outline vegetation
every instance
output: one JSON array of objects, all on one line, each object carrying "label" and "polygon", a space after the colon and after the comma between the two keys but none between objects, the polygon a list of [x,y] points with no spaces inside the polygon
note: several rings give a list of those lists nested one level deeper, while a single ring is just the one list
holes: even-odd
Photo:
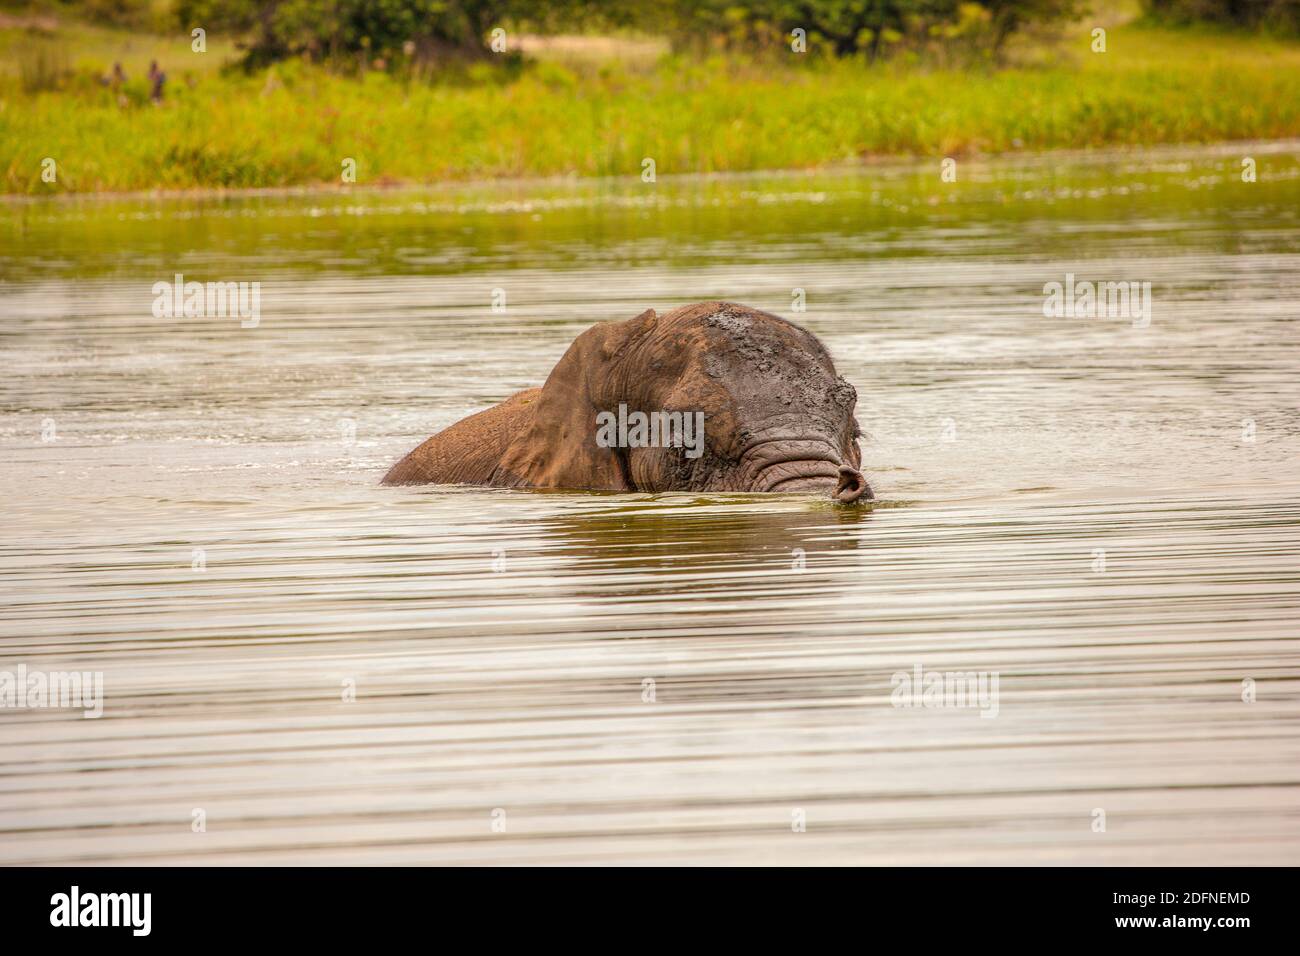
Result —
[{"label": "vegetation", "polygon": [[1300,36],[1300,0],[1142,0],[1143,8],[1150,18],[1156,21],[1182,24],[1203,23],[1259,29],[1282,35]]},{"label": "vegetation", "polygon": [[796,31],[803,31],[808,54],[844,57],[863,56],[872,61],[899,53],[998,59],[1012,36],[1026,27],[1058,24],[1082,12],[1084,0],[849,0],[825,0],[813,4],[804,0],[749,0],[740,4],[725,0],[670,0],[667,25],[679,49],[723,45],[753,50],[790,44]]},{"label": "vegetation", "polygon": [[179,0],[178,16],[181,27],[190,25],[234,31],[249,36],[245,65],[254,66],[298,56],[338,64],[355,61],[365,66],[394,64],[409,59],[424,61],[452,56],[488,56],[490,31],[504,26],[508,17],[542,5],[511,0]]},{"label": "vegetation", "polygon": [[[189,28],[159,35],[62,21],[54,25],[0,24],[0,192],[42,195],[85,191],[345,185],[351,160],[358,185],[558,175],[639,177],[649,157],[659,174],[813,167],[896,153],[938,157],[984,152],[1300,136],[1300,44],[1244,34],[1216,35],[1137,23],[1110,26],[1104,53],[1096,52],[1092,25],[1086,19],[1064,29],[1059,43],[1017,34],[1001,41],[1006,63],[979,65],[898,44],[871,63],[875,34],[858,37],[854,53],[833,55],[840,25],[809,32],[809,55],[796,54],[785,35],[762,47],[752,23],[735,14],[751,49],[690,49],[681,37],[638,60],[608,50],[609,38],[589,38],[605,54],[591,58],[542,52],[503,63],[460,46],[455,68],[443,62],[431,74],[408,52],[391,53],[402,30],[356,33],[330,56],[305,49],[262,67],[222,68],[250,54],[242,37],[208,26],[206,53],[194,52]],[[614,4],[599,14],[626,26],[634,18]],[[167,79],[159,94],[145,73],[154,61]],[[340,63],[331,58],[356,43],[365,54]],[[841,7],[819,4],[825,17]]]},{"label": "vegetation", "polygon": [[294,56],[306,56],[316,62],[350,63],[356,60],[389,65],[459,57],[485,56],[492,52],[491,31],[508,25],[537,30],[630,28],[669,34],[678,50],[726,46],[752,51],[801,43],[809,55],[866,55],[872,60],[900,50],[959,49],[997,57],[1013,34],[1030,24],[1056,23],[1080,12],[1081,0],[714,0],[475,0],[180,0],[180,26],[209,25],[248,34],[247,65],[258,65]]}]

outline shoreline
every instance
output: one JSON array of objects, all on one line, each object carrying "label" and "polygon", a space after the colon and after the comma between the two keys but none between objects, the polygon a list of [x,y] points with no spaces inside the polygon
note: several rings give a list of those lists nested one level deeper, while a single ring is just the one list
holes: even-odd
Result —
[{"label": "shoreline", "polygon": [[[127,190],[102,190],[35,195],[28,193],[0,193],[0,207],[34,206],[85,201],[99,202],[225,200],[320,196],[341,197],[351,193],[374,195],[480,188],[527,188],[592,186],[630,184],[636,181],[636,174],[620,177],[559,174],[551,176],[474,178],[353,184],[318,182],[286,186],[252,187],[186,187],[177,189]],[[1028,166],[1064,160],[1077,163],[1100,162],[1126,157],[1156,159],[1194,151],[1200,155],[1232,155],[1245,148],[1264,156],[1300,151],[1300,136],[1277,139],[1231,139],[1206,142],[1191,141],[1143,146],[1120,143],[1105,146],[976,153],[962,157],[964,163],[1017,163]],[[936,161],[940,157],[901,153],[872,156],[850,163],[835,163],[809,167],[777,167],[748,170],[675,173],[660,174],[658,178],[671,183],[787,178],[792,179],[844,175],[871,168],[892,167],[900,171]]]}]

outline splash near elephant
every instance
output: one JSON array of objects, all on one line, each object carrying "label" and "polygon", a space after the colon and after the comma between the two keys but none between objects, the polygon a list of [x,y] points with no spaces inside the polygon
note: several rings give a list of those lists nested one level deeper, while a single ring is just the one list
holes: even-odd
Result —
[{"label": "splash near elephant", "polygon": [[708,302],[679,308],[661,316],[651,309],[628,321],[597,324],[577,337],[541,387],[521,391],[497,405],[463,419],[423,442],[392,467],[383,482],[392,485],[431,483],[624,492],[802,492],[826,494],[845,504],[874,497],[861,472],[860,430],[854,416],[856,390],[836,372],[828,351],[812,333],[775,315],[732,303]]}]

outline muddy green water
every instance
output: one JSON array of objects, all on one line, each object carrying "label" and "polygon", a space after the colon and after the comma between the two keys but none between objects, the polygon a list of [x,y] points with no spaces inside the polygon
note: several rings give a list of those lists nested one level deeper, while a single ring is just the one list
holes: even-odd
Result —
[{"label": "muddy green water", "polygon": [[[988,862],[1300,863],[1300,144],[1287,143],[961,163],[957,183],[941,183],[937,164],[893,164],[834,174],[468,186],[402,191],[0,204],[0,669],[103,673],[103,717],[38,707],[0,709],[0,863]],[[860,396],[865,470],[881,501],[856,510],[801,496],[626,496],[377,486],[388,464],[435,430],[542,378],[588,324],[715,297],[777,311],[820,334]],[[189,280],[261,282],[260,320],[154,317],[152,286],[180,272]],[[1146,319],[1043,315],[1044,287],[1073,273],[1078,281],[1151,283]],[[898,672],[996,675],[997,706],[897,706]],[[1241,182],[1241,157],[1257,161],[1257,182]]]}]

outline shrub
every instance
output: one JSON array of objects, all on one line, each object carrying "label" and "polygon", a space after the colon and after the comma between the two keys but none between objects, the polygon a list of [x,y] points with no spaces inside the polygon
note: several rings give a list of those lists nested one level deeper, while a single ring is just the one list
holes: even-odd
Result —
[{"label": "shrub", "polygon": [[1143,8],[1152,19],[1176,23],[1208,22],[1292,35],[1300,34],[1300,0],[1142,0]]}]

